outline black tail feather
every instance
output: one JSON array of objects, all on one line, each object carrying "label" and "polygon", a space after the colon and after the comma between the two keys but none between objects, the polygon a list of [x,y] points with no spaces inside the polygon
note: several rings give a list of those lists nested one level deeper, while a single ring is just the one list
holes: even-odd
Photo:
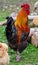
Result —
[{"label": "black tail feather", "polygon": [[9,19],[9,16],[7,16],[6,19]]}]

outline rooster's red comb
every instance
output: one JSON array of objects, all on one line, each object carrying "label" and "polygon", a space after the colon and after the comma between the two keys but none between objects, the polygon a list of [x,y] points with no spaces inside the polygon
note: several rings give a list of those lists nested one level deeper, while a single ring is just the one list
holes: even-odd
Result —
[{"label": "rooster's red comb", "polygon": [[24,8],[22,7],[26,8],[30,8],[30,5],[28,4],[25,4],[21,5],[21,8]]}]

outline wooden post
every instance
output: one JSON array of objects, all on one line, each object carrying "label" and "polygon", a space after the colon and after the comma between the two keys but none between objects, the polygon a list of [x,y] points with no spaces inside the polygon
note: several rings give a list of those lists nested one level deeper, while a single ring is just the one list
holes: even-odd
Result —
[{"label": "wooden post", "polygon": [[[38,15],[34,16],[36,15],[31,16],[33,15],[29,15],[28,18],[29,21],[31,21],[35,18],[38,18]],[[0,26],[6,25],[6,20],[2,22],[0,22]],[[14,20],[16,20],[16,17],[13,17]],[[30,22],[30,25],[32,23],[33,25],[33,22]]]}]

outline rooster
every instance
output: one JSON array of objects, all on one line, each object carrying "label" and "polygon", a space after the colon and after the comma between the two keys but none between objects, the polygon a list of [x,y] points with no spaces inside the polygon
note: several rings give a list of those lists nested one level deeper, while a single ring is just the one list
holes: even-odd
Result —
[{"label": "rooster", "polygon": [[25,4],[21,5],[21,7],[22,8],[18,13],[16,20],[15,22],[12,17],[8,17],[5,19],[7,19],[6,32],[6,36],[10,47],[15,51],[16,51],[16,60],[19,61],[21,60],[21,58],[20,54],[28,45],[27,39],[29,35],[30,29],[28,22],[28,16],[30,13],[30,8],[29,4]]}]

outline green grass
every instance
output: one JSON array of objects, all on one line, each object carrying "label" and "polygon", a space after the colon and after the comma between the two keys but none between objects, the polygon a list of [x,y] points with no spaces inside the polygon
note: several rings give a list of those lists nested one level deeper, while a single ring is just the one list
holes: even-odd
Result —
[{"label": "green grass", "polygon": [[0,21],[4,21],[6,19],[6,15],[7,16],[11,13],[6,10],[4,11],[0,11]]},{"label": "green grass", "polygon": [[[22,59],[20,62],[16,62],[15,55],[13,50],[9,48],[8,51],[10,57],[10,61],[9,65],[38,65],[38,48],[34,47],[32,44],[28,44],[30,45],[21,53]],[[7,43],[7,41],[5,35],[5,26],[0,26],[0,42],[4,42]]]}]

